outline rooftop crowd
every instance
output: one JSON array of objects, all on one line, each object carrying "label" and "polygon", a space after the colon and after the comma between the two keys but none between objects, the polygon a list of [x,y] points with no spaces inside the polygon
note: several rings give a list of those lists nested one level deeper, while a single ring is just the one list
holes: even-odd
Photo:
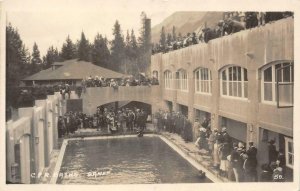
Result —
[{"label": "rooftop crowd", "polygon": [[152,49],[152,54],[160,53],[160,52],[164,53],[186,47],[196,44],[202,43],[206,43],[213,39],[219,38],[223,36],[227,36],[240,31],[257,27],[285,18],[293,16],[293,12],[226,12],[224,15],[223,20],[221,20],[216,24],[214,28],[207,28],[209,27],[204,28],[199,32],[192,32],[185,34],[187,35],[182,37],[178,36],[176,41],[169,42],[168,44],[156,44]]},{"label": "rooftop crowd", "polygon": [[236,140],[230,136],[225,125],[220,129],[215,129],[211,130],[211,121],[209,117],[205,117],[201,123],[197,118],[192,126],[191,122],[185,116],[178,112],[171,112],[159,110],[154,116],[153,122],[158,131],[165,131],[178,134],[187,142],[193,140],[193,129],[197,130],[196,135],[198,137],[195,144],[199,149],[211,157],[213,166],[219,173],[219,175],[227,178],[232,181],[241,182],[280,182],[284,181],[284,176],[286,168],[285,163],[285,157],[282,150],[277,151],[274,140],[269,140],[268,153],[268,163],[262,164],[260,173],[258,173],[257,149],[252,141],[248,143],[248,149],[244,142]]}]

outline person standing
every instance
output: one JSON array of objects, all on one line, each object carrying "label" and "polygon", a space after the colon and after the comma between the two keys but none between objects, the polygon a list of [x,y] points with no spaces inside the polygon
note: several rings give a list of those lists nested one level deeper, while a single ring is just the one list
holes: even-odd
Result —
[{"label": "person standing", "polygon": [[269,166],[272,162],[276,162],[277,157],[278,153],[276,149],[276,146],[274,145],[275,141],[273,140],[271,140],[267,143],[269,143],[268,148]]},{"label": "person standing", "polygon": [[248,180],[250,182],[256,182],[258,181],[257,172],[257,156],[256,158],[257,153],[257,149],[258,148],[254,147],[254,143],[252,142],[253,141],[249,142],[249,148],[246,152],[246,153],[248,157],[249,168],[247,172]]},{"label": "person standing", "polygon": [[241,181],[240,177],[241,179],[241,172],[239,164],[241,159],[240,160],[240,155],[238,151],[238,147],[237,143],[234,143],[233,145],[233,149],[231,153],[231,161],[232,167],[235,177],[236,182],[240,182]]},{"label": "person standing", "polygon": [[216,140],[216,136],[218,132],[217,129],[213,129],[215,130],[209,135],[208,141],[208,145],[209,153],[212,154],[214,149],[214,145]]},{"label": "person standing", "polygon": [[155,132],[159,132],[158,122],[159,118],[159,112],[156,112],[154,113],[152,119],[153,117],[153,125]]},{"label": "person standing", "polygon": [[220,140],[224,143],[232,144],[231,143],[231,138],[227,132],[227,128],[224,126],[223,128],[222,126],[221,136],[222,140]]},{"label": "person standing", "polygon": [[214,168],[218,169],[220,165],[219,149],[220,145],[220,139],[216,139],[216,141],[214,145],[214,149],[212,150],[214,150],[213,155],[213,164]]},{"label": "person standing", "polygon": [[[193,125],[193,133],[194,139],[198,137],[199,137],[199,132],[198,131],[200,127],[200,124],[198,119],[195,119],[195,121]],[[178,133],[178,129],[177,131],[178,127],[177,127],[179,123],[178,121],[179,117],[177,114],[175,123],[176,127],[176,133]]]},{"label": "person standing", "polygon": [[65,126],[65,122],[62,116],[59,116],[58,123],[58,138],[62,138],[64,136]]},{"label": "person standing", "polygon": [[131,110],[129,110],[128,117],[128,125],[129,131],[133,132],[131,131],[133,131],[135,116],[135,113]]},{"label": "person standing", "polygon": [[124,130],[122,124],[123,116],[121,110],[118,110],[116,117],[117,119],[117,123],[118,131],[122,133],[123,133]]},{"label": "person standing", "polygon": [[206,129],[202,127],[199,128],[200,133],[199,136],[200,140],[199,141],[199,149],[205,149],[206,147],[206,140],[207,142],[206,137]]},{"label": "person standing", "polygon": [[163,128],[163,113],[160,109],[159,112],[157,114],[157,123],[158,131],[160,132]]},{"label": "person standing", "polygon": [[225,142],[226,143],[222,143],[220,148],[219,151],[220,155],[219,153],[220,159],[220,170],[221,176],[223,176],[227,177],[228,173],[228,162],[227,157],[230,153],[230,149],[229,144]]}]

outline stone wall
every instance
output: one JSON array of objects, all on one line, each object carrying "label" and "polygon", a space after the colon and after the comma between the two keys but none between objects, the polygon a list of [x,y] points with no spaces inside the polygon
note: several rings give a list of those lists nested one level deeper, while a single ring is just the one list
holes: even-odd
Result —
[{"label": "stone wall", "polygon": [[[266,156],[265,151],[266,143],[261,140],[263,129],[270,130],[269,139],[271,139],[273,134],[280,136],[293,137],[293,108],[278,108],[276,104],[271,104],[263,103],[261,98],[262,76],[262,68],[281,61],[294,61],[294,18],[289,18],[283,19],[258,27],[250,29],[212,40],[207,43],[203,43],[172,51],[164,54],[160,53],[151,56],[151,71],[157,71],[161,79],[160,82],[161,100],[164,102],[168,101],[172,102],[174,111],[178,110],[177,104],[186,105],[189,111],[188,116],[191,121],[194,121],[194,114],[196,109],[211,113],[211,118],[212,128],[220,129],[222,125],[221,123],[223,118],[237,121],[245,124],[242,128],[246,129],[246,142],[251,141],[257,146],[262,154],[259,159],[266,162]],[[229,66],[238,66],[246,69],[248,78],[248,97],[244,99],[233,97],[223,96],[220,91],[221,85],[220,73],[224,68]],[[195,92],[195,71],[199,68],[208,68],[211,72],[212,80],[211,93],[207,95]],[[172,88],[167,90],[164,86],[164,72],[168,70],[175,76],[176,72],[182,69],[186,71],[188,76],[188,91],[182,91],[176,88],[174,78]],[[241,137],[245,135],[237,135]],[[277,138],[277,145],[279,138]]]},{"label": "stone wall", "polygon": [[[53,150],[58,148],[57,139],[58,141],[57,124],[59,114],[65,114],[63,109],[65,104],[64,100],[61,100],[61,96],[57,91],[54,95],[48,95],[46,100],[35,100],[35,106],[31,107],[21,108],[18,109],[18,119],[6,122],[6,181],[12,182],[31,183],[35,183],[35,180],[29,176],[33,173],[37,174],[43,172],[44,168],[49,166],[50,156]],[[20,149],[20,157],[19,159],[15,156],[16,152],[15,149],[17,144]],[[17,172],[15,171],[20,171],[19,177],[16,176]],[[20,161],[19,165],[16,161]]]}]

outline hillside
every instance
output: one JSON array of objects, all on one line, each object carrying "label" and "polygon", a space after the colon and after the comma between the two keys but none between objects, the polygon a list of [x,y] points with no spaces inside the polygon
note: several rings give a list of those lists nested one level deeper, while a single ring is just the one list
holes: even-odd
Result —
[{"label": "hillside", "polygon": [[165,28],[166,33],[172,33],[172,27],[175,26],[176,28],[176,35],[180,32],[183,36],[187,34],[189,32],[196,32],[200,30],[205,24],[206,21],[208,27],[214,27],[218,21],[222,19],[223,12],[194,12],[190,11],[192,12],[176,12],[171,15],[165,19],[159,24],[152,27],[152,32],[151,30],[152,38],[152,42],[157,43],[159,40],[162,26],[166,27]]}]

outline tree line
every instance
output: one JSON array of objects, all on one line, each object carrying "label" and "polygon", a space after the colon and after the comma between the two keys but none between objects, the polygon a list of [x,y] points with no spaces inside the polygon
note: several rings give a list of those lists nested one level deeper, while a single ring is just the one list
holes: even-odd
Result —
[{"label": "tree line", "polygon": [[[172,31],[167,33],[164,26],[162,26],[160,34],[160,38],[158,43],[152,45],[152,49],[165,49],[173,43],[171,42],[174,42],[183,38],[184,38],[181,33],[180,31],[177,36],[176,27],[174,26],[172,27]],[[188,32],[187,37],[189,34]]]},{"label": "tree line", "polygon": [[82,31],[80,39],[75,42],[72,41],[69,35],[67,37],[60,50],[52,45],[48,49],[45,55],[41,57],[40,51],[36,42],[34,43],[31,54],[23,42],[17,29],[10,24],[6,28],[6,77],[7,97],[12,96],[17,92],[9,91],[9,87],[14,87],[18,86],[21,80],[26,77],[45,69],[50,68],[53,63],[73,59],[77,59],[83,61],[91,62],[96,65],[126,74],[136,75],[141,72],[146,72],[150,64],[151,48],[150,25],[147,25],[147,21],[149,20],[143,11],[141,14],[141,25],[138,39],[136,36],[133,29],[126,31],[126,35],[124,36],[121,26],[117,19],[113,27],[113,38],[110,42],[104,35],[98,33],[91,42],[87,39],[83,31]]}]

